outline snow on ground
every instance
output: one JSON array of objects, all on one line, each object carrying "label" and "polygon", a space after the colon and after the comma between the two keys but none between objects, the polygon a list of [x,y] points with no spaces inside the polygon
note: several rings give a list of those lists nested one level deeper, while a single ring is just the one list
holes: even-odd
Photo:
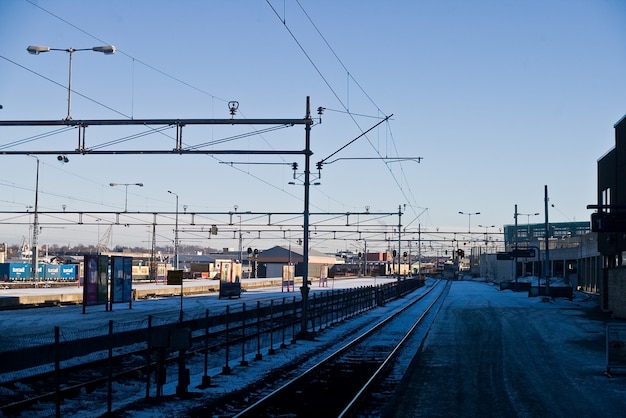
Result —
[{"label": "snow on ground", "polygon": [[[133,302],[131,310],[127,303],[114,304],[112,311],[106,312],[104,305],[88,306],[84,315],[80,305],[67,305],[19,310],[0,311],[0,321],[4,325],[0,338],[0,349],[3,349],[3,340],[43,334],[52,334],[55,326],[60,326],[61,332],[82,334],[86,333],[97,334],[106,333],[109,319],[120,325],[126,323],[130,326],[135,322],[144,322],[150,314],[157,323],[177,322],[179,317],[181,298],[177,296],[138,300]],[[212,312],[223,311],[227,305],[239,306],[244,302],[255,302],[259,298],[287,299],[300,298],[299,290],[289,292],[281,290],[281,286],[251,288],[243,292],[240,299],[219,299],[217,293],[201,295],[184,296],[183,301],[184,319],[204,317],[207,308]],[[373,286],[394,281],[394,278],[360,278],[337,280],[329,279],[327,288],[312,284],[310,294],[338,289],[366,286]],[[82,288],[70,287],[68,288],[39,288],[0,290],[0,297],[25,294],[54,295],[64,292],[82,292]],[[205,281],[195,280],[191,282],[185,282],[185,286],[190,287],[194,285],[203,286]],[[146,288],[162,288],[168,285],[142,284],[136,286]],[[263,279],[249,279],[248,282]],[[215,280],[207,282],[215,285]],[[177,290],[179,286],[171,286]]]},{"label": "snow on ground", "polygon": [[[185,416],[185,411],[203,404],[208,399],[243,388],[247,385],[262,378],[280,365],[290,362],[300,363],[302,368],[306,368],[327,355],[353,332],[388,315],[407,302],[401,299],[325,329],[317,335],[315,341],[297,341],[283,349],[279,349],[280,341],[275,341],[276,353],[269,356],[267,347],[262,349],[262,360],[255,360],[252,352],[247,366],[240,366],[237,348],[232,351],[230,363],[232,374],[223,376],[221,365],[210,367],[208,374],[211,378],[211,387],[200,389],[203,372],[203,357],[198,356],[187,364],[191,372],[190,399],[181,399],[172,396],[176,391],[177,382],[175,375],[169,376],[163,390],[166,401],[149,405],[143,404],[127,416],[140,417]],[[535,308],[542,317],[545,325],[540,331],[556,344],[568,344],[564,354],[578,361],[571,361],[572,367],[584,368],[594,375],[601,375],[606,367],[604,354],[601,347],[567,343],[574,340],[582,341],[605,333],[605,323],[601,320],[590,319],[584,312],[598,308],[597,297],[575,292],[574,300],[560,299],[529,298],[525,292],[500,291],[498,286],[480,279],[472,281],[453,282],[446,303],[472,304],[477,307],[491,305]],[[10,323],[14,337],[28,330],[27,323],[35,324],[32,328],[41,329],[54,326],[69,327],[85,322],[90,327],[98,327],[96,317],[104,317],[106,323],[111,316],[120,315],[120,320],[132,311],[117,308],[111,313],[97,313],[93,310],[85,315],[80,314],[77,307],[59,307],[16,311],[0,312],[0,319],[6,326]],[[81,396],[78,400],[66,402],[62,407],[63,415],[71,414],[76,418],[100,415],[106,413],[106,406],[97,393]],[[145,315],[156,311],[177,317],[180,302],[176,297],[160,300],[144,301],[133,304],[132,315]],[[145,383],[134,385],[115,384],[113,397],[116,409],[120,407],[119,400],[126,404],[132,401],[140,401],[145,395]],[[185,297],[186,316],[201,315],[207,307],[207,297],[217,304],[217,295],[198,297]],[[287,295],[278,289],[260,289],[244,293],[240,302],[268,292],[279,298]],[[41,404],[39,408],[22,415],[26,417],[46,416],[54,412],[54,404]],[[427,278],[426,286],[417,292],[423,292],[437,281]],[[407,352],[418,352],[417,341],[416,346],[407,348]],[[313,292],[324,290],[312,287]],[[104,328],[104,322],[100,318],[100,323]],[[288,297],[296,296],[292,293]]]}]

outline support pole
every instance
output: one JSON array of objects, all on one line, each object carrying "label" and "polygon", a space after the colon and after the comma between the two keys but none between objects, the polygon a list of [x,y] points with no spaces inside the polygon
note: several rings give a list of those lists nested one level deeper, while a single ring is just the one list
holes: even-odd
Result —
[{"label": "support pole", "polygon": [[548,187],[546,184],[544,187],[545,220],[545,263],[544,267],[546,284],[546,296],[549,296],[550,266],[549,251],[549,227],[548,204],[549,199],[548,196]]},{"label": "support pole", "polygon": [[398,216],[398,249],[397,253],[398,261],[398,273],[397,277],[399,281],[400,280],[401,274],[401,226],[402,207],[403,206],[399,205]]},{"label": "support pole", "polygon": [[[519,249],[518,248],[518,207],[515,203],[514,221],[515,219],[515,250]],[[517,267],[517,259],[513,258],[512,262],[513,268],[513,274],[515,281],[515,290],[517,291],[519,290],[518,286]],[[540,293],[540,279],[538,276],[537,282],[538,290],[538,296]]]},{"label": "support pole", "polygon": [[303,226],[304,230],[303,247],[303,266],[302,273],[303,281],[301,289],[302,301],[302,322],[300,334],[300,338],[310,339],[311,335],[308,331],[308,306],[309,284],[308,277],[309,255],[309,206],[310,172],[310,158],[312,153],[310,149],[310,134],[312,121],[311,117],[310,98],[311,97],[307,96],[306,103],[306,114],[305,118],[307,122],[305,126],[305,159],[304,182],[304,199]]},{"label": "support pole", "polygon": [[39,159],[35,157],[37,162],[36,171],[35,201],[34,209],[33,226],[33,239],[31,261],[32,259],[32,278],[34,282],[38,280],[38,239],[39,231],[38,208],[38,195],[39,173],[39,165],[40,167]]},{"label": "support pole", "polygon": [[418,267],[417,271],[418,275],[418,279],[421,279],[421,224],[422,223],[418,224]]}]

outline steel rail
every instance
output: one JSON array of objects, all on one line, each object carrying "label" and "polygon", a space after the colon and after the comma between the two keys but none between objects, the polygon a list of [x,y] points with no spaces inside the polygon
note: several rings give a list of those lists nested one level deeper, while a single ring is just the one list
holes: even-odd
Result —
[{"label": "steel rail", "polygon": [[418,326],[419,326],[435,304],[439,301],[439,298],[443,293],[450,286],[450,282],[446,282],[444,288],[437,297],[431,303],[427,308],[418,318],[404,336],[378,368],[372,375],[368,381],[364,384],[358,392],[344,409],[338,416],[340,418],[347,416],[353,409],[357,403],[364,395],[374,381],[378,378],[389,363],[397,354],[407,341],[413,334]]},{"label": "steel rail", "polygon": [[[377,323],[360,335],[350,341],[314,365],[255,402],[236,414],[234,417],[255,416],[263,408],[264,404],[271,402],[273,398],[280,396],[285,391],[299,383],[329,363],[337,359],[349,350],[368,338],[419,302],[420,302],[436,288],[440,286],[433,286],[426,292],[401,309]],[[427,312],[441,296],[447,287],[446,285],[441,285],[443,288],[436,298],[434,302],[429,305],[425,314],[421,315],[418,321],[421,321]],[[366,386],[370,385],[380,373],[382,366],[375,371],[375,375],[368,379]],[[367,388],[358,391],[357,397],[361,397]],[[417,325],[413,325],[409,333],[413,333]],[[388,359],[384,361],[384,366],[388,365]],[[398,350],[393,350],[393,355],[397,354]],[[348,404],[352,405],[356,399],[354,399]],[[402,342],[406,341],[406,335]]]}]

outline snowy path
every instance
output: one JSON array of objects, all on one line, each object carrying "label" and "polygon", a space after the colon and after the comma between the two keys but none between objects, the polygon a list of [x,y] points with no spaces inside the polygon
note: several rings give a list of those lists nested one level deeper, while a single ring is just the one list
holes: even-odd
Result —
[{"label": "snowy path", "polygon": [[520,417],[622,416],[626,405],[626,380],[623,376],[611,379],[603,375],[605,363],[604,338],[604,322],[587,318],[577,301],[558,300],[543,302],[537,298],[528,298],[525,294],[499,290],[495,287],[473,282],[455,282],[427,339],[422,353],[415,358],[392,403],[395,410],[389,416],[406,417],[495,416]]}]

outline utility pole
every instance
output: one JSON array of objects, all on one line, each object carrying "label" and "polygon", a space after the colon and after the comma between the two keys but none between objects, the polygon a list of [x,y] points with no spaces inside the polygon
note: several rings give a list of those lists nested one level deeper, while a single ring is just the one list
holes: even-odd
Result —
[{"label": "utility pole", "polygon": [[549,199],[548,196],[548,187],[546,184],[544,187],[544,193],[545,215],[545,264],[544,271],[545,269],[546,287],[546,296],[549,296],[550,267],[549,252],[549,227],[548,204]]},{"label": "utility pole", "polygon": [[[303,250],[303,264],[302,273],[303,281],[301,289],[302,303],[302,316],[301,337],[306,338],[310,338],[307,327],[308,319],[308,302],[309,288],[308,275],[309,253],[309,205],[310,173],[310,158],[312,153],[310,147],[310,139],[311,123],[305,123],[305,148],[304,152],[305,156],[304,185],[304,200],[303,225],[304,229]],[[312,122],[311,116],[310,97],[307,95],[306,104],[306,113],[305,120]]]},{"label": "utility pole", "polygon": [[418,274],[418,278],[421,278],[421,224],[418,224],[418,268],[417,272]]},{"label": "utility pole", "polygon": [[364,277],[367,277],[368,273],[367,266],[367,242],[368,241],[364,240],[364,251],[363,255],[364,267]]},{"label": "utility pole", "polygon": [[[518,248],[518,225],[517,221],[518,217],[518,207],[516,203],[515,206],[514,218],[515,222],[515,250],[519,249]],[[512,268],[516,286],[516,290],[518,289],[517,266],[517,259],[513,257],[513,264],[512,262],[513,268]],[[540,280],[538,277],[538,291],[540,294]]]},{"label": "utility pole", "polygon": [[152,231],[151,254],[150,277],[157,284],[157,277],[156,254],[156,214],[154,214],[153,217]]},{"label": "utility pole", "polygon": [[176,201],[175,223],[174,252],[175,270],[179,270],[179,258],[178,251],[179,239],[178,235],[179,233],[178,229],[179,205],[179,198],[178,194],[168,190],[168,193],[175,195]]},{"label": "utility pole", "polygon": [[36,171],[35,203],[34,207],[33,228],[33,239],[31,260],[32,262],[32,277],[35,282],[38,278],[38,236],[39,232],[38,209],[38,194],[39,174],[40,160],[35,156],[37,162]]},{"label": "utility pole", "polygon": [[398,249],[397,253],[398,261],[398,273],[397,277],[399,281],[401,277],[401,227],[402,205],[399,205],[398,214]]}]

